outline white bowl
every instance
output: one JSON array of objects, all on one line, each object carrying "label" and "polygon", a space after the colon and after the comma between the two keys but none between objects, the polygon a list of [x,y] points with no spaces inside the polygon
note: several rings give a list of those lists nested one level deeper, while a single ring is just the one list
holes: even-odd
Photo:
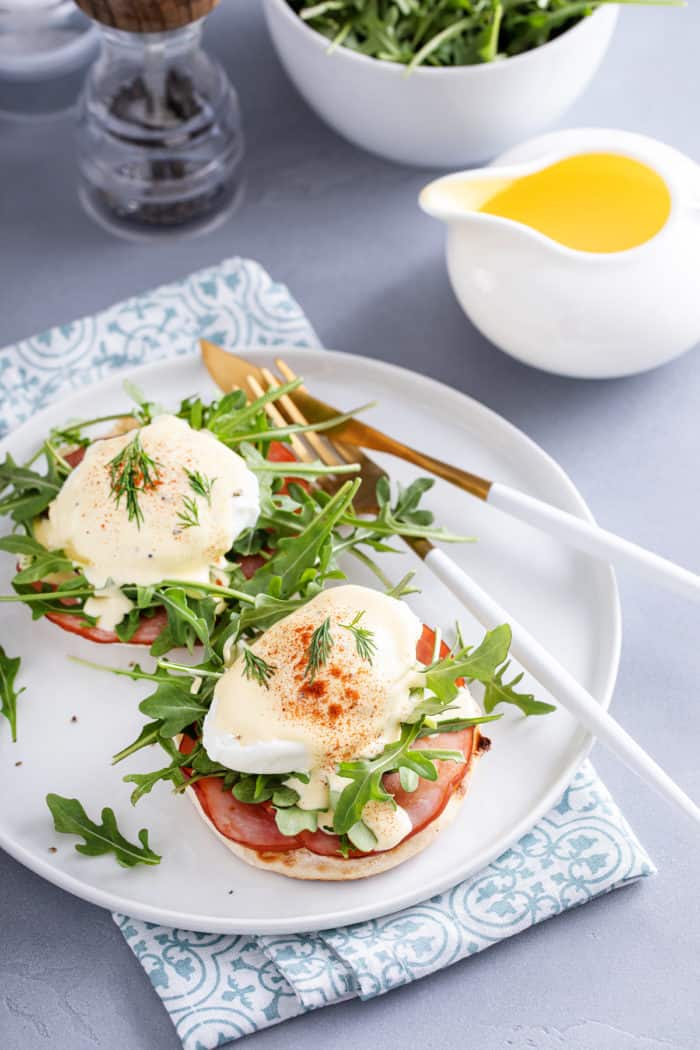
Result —
[{"label": "white bowl", "polygon": [[421,67],[407,75],[405,66],[370,58],[341,46],[328,54],[329,40],[306,25],[284,0],[263,0],[269,31],[284,67],[306,101],[329,125],[356,145],[394,161],[426,167],[464,166],[488,159],[514,143],[526,139],[551,124],[579,97],[594,75],[608,47],[619,12],[615,5],[604,5],[553,41],[521,55],[481,65],[443,68]]}]

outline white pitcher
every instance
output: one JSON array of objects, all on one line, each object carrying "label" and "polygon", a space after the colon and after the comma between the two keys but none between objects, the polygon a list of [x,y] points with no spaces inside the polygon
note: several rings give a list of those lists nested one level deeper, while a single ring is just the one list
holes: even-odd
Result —
[{"label": "white pitcher", "polygon": [[[456,297],[473,323],[491,342],[518,359],[548,371],[569,376],[599,378],[626,375],[646,370],[673,359],[700,341],[700,167],[678,151],[652,139],[627,132],[599,129],[580,129],[543,136],[508,152],[488,167],[452,174],[428,184],[419,196],[422,209],[447,224],[447,266]],[[670,214],[658,233],[635,248],[614,252],[594,252],[571,249],[527,225],[477,210],[489,196],[521,176],[532,174],[573,155],[585,153],[617,153],[639,160],[661,176],[670,194]],[[454,186],[475,183],[475,192],[468,206]]]}]

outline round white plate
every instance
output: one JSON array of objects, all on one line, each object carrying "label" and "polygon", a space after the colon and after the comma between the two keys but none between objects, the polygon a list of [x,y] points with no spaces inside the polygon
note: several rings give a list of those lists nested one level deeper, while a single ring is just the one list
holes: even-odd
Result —
[{"label": "round white plate", "polygon": [[[591,739],[563,710],[543,718],[524,719],[514,710],[488,730],[494,747],[479,765],[468,797],[456,822],[426,852],[385,874],[351,883],[304,883],[254,869],[235,859],[210,833],[187,800],[160,784],[132,810],[122,775],[163,765],[161,749],[142,751],[114,768],[110,756],[134,738],[144,721],[136,708],[148,686],[80,666],[66,659],[70,654],[117,667],[147,655],[143,648],[93,645],[41,621],[33,623],[25,606],[3,604],[0,637],[9,655],[21,655],[18,744],[11,744],[6,724],[0,724],[0,763],[4,788],[0,796],[0,845],[23,864],[64,889],[101,906],[160,924],[214,933],[276,933],[309,931],[372,918],[400,909],[450,887],[498,856],[556,803],[591,746]],[[479,536],[478,544],[449,547],[452,555],[551,650],[605,706],[610,702],[620,652],[620,615],[613,571],[486,506],[440,481],[427,498],[441,523],[452,531]],[[283,355],[319,396],[345,409],[377,399],[366,420],[423,450],[520,488],[586,518],[590,516],[582,497],[556,463],[524,435],[488,409],[448,387],[395,366],[339,353],[285,348]],[[153,847],[163,858],[159,867],[120,869],[112,857],[88,858],[76,853],[74,837],[55,834],[44,799],[50,791],[80,799],[93,818],[110,805],[128,838],[147,826]],[[121,374],[30,420],[5,445],[20,463],[31,455],[51,425],[119,410],[125,403]],[[469,638],[480,639],[482,630],[410,553],[384,556],[386,571],[396,580],[412,566],[423,592],[410,600],[423,621],[449,629],[459,617]],[[136,371],[129,376],[151,397],[169,408],[194,392],[213,398],[216,391],[197,358],[172,360]],[[407,481],[417,474],[409,465],[380,457],[396,479]],[[0,589],[8,594],[13,569],[12,558],[2,555]],[[249,354],[262,364],[272,362],[275,349]],[[371,582],[356,571],[354,560],[348,567],[353,580]]]}]

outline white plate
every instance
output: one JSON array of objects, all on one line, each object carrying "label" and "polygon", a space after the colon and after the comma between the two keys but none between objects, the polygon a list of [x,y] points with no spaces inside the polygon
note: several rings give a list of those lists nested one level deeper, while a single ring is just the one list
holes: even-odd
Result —
[{"label": "white plate", "polygon": [[[160,784],[132,810],[123,774],[164,764],[162,753],[142,752],[113,768],[110,755],[134,738],[143,721],[136,707],[146,685],[78,666],[65,659],[70,654],[121,667],[146,651],[132,647],[96,646],[41,621],[32,623],[26,606],[4,606],[0,636],[8,654],[22,656],[18,744],[11,745],[6,725],[0,725],[0,762],[4,788],[0,796],[0,845],[23,864],[68,891],[104,907],[169,926],[214,933],[275,933],[308,931],[373,918],[415,903],[451,886],[497,857],[556,803],[591,746],[591,739],[563,710],[547,717],[524,719],[512,710],[488,732],[495,744],[477,770],[469,796],[456,822],[423,854],[386,874],[352,883],[303,883],[256,870],[233,858],[201,822],[188,802]],[[611,699],[620,652],[620,617],[615,579],[611,570],[438,481],[428,500],[445,528],[480,537],[478,544],[451,547],[449,552],[546,645],[606,707]],[[339,353],[284,349],[288,361],[319,395],[344,408],[378,399],[367,420],[426,451],[521,488],[581,516],[590,516],[582,497],[556,463],[524,435],[477,402],[432,380],[387,364]],[[79,798],[94,818],[106,804],[115,808],[122,830],[131,838],[141,826],[150,828],[152,845],[164,857],[157,868],[120,869],[111,857],[87,858],[74,851],[75,838],[55,834],[44,799],[48,791]],[[27,422],[5,445],[20,462],[31,455],[52,424],[120,409],[125,402],[118,375]],[[412,565],[423,592],[412,603],[425,622],[449,628],[458,617],[476,640],[482,631],[440,584],[409,554],[384,556],[388,571],[396,580]],[[138,370],[130,376],[152,397],[168,407],[195,391],[213,397],[214,389],[198,359],[177,359]],[[2,557],[0,589],[7,594],[13,569],[11,557]],[[396,479],[415,477],[412,467],[384,458]],[[255,353],[258,363],[272,363],[272,349]]]}]

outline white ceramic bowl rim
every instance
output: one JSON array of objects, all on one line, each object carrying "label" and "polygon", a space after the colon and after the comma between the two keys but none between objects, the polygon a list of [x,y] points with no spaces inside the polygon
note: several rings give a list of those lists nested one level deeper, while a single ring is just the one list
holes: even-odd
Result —
[{"label": "white ceramic bowl rim", "polygon": [[[551,251],[587,264],[611,265],[620,260],[629,258],[667,237],[672,227],[676,225],[683,196],[675,174],[668,165],[646,156],[642,150],[634,147],[613,147],[606,145],[604,152],[625,156],[638,161],[655,172],[664,182],[670,194],[670,208],[668,216],[663,225],[653,236],[632,248],[609,252],[593,252],[570,248],[539,231],[522,223],[495,215],[471,212],[464,219],[503,226],[516,227],[520,234],[542,243]],[[501,172],[508,173],[514,168],[520,169],[524,175],[531,171],[535,172],[567,158],[596,150],[593,131],[589,149],[578,148],[551,152],[534,161],[512,165],[497,165],[468,169],[450,174],[434,181],[455,181],[461,178],[476,178],[486,170],[495,175]],[[464,221],[457,213],[452,217],[441,219],[448,224]],[[420,207],[423,193],[432,183],[428,183],[419,196]]]},{"label": "white ceramic bowl rim", "polygon": [[[389,74],[416,77],[482,76],[492,74],[506,65],[510,68],[515,63],[531,62],[544,51],[549,51],[569,39],[571,35],[584,29],[587,23],[602,16],[610,17],[610,11],[617,13],[618,5],[603,0],[598,8],[552,40],[520,54],[484,63],[444,67],[418,66],[408,74],[406,65],[365,55],[340,44],[328,57],[340,55],[349,60],[363,64],[381,68]],[[291,23],[295,23],[298,29],[326,52],[331,44],[328,38],[311,27],[294,11],[286,0],[267,0]]]}]

